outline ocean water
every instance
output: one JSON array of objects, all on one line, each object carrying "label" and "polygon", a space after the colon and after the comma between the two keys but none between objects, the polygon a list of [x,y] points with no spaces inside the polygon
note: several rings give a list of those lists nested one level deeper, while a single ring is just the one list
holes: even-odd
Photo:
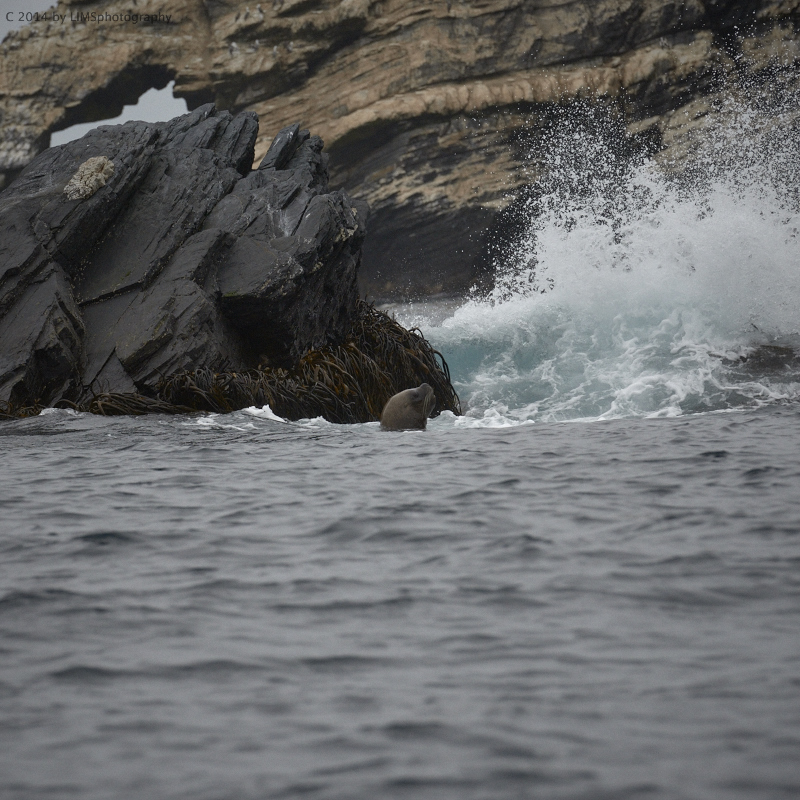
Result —
[{"label": "ocean water", "polygon": [[646,159],[615,156],[603,132],[561,119],[547,157],[562,160],[531,203],[529,224],[499,265],[495,291],[454,304],[396,307],[399,319],[419,326],[446,357],[467,412],[434,418],[424,432],[382,433],[376,423],[340,427],[320,419],[286,423],[264,408],[219,415],[106,419],[57,409],[0,426],[0,798],[249,800],[257,798],[511,800],[519,798],[718,800],[800,797],[800,301],[796,153],[791,124],[760,130],[744,107],[727,128],[709,135],[688,178],[675,181]]},{"label": "ocean water", "polygon": [[562,798],[797,798],[800,788],[800,494],[800,406],[792,405],[668,418],[470,428],[439,418],[424,432],[385,434],[374,424],[340,427],[319,421],[284,424],[255,411],[195,418],[96,418],[60,411],[0,427],[4,481],[0,549],[0,769],[3,798]]}]

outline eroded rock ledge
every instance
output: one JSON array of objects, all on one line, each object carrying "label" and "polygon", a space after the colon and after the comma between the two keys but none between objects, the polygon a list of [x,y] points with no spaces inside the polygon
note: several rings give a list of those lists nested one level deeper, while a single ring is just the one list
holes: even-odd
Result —
[{"label": "eroded rock ledge", "polygon": [[[383,297],[461,291],[479,276],[484,235],[521,185],[530,180],[531,145],[550,106],[588,96],[614,106],[632,133],[676,154],[686,147],[686,132],[708,119],[715,96],[728,79],[756,76],[777,65],[796,74],[800,56],[798,0],[692,0],[683,3],[658,0],[446,0],[279,0],[257,4],[249,0],[174,0],[166,10],[161,0],[138,0],[137,14],[170,13],[170,20],[153,24],[91,23],[91,13],[131,13],[127,0],[61,0],[56,11],[65,21],[37,23],[5,39],[0,60],[0,171],[13,175],[48,145],[49,133],[77,122],[111,117],[145,90],[175,80],[175,92],[193,107],[209,101],[235,112],[250,110],[269,122],[253,145],[258,160],[277,131],[297,120],[325,138],[332,158],[332,182],[371,205],[370,236],[364,250],[361,289]],[[77,60],[76,53],[92,52],[92,59]]]},{"label": "eroded rock ledge", "polygon": [[[356,320],[358,263],[365,230],[357,207],[343,191],[328,192],[326,162],[322,140],[295,125],[282,130],[256,170],[250,170],[259,127],[252,111],[233,116],[208,105],[164,124],[130,123],[96,129],[82,139],[43,152],[0,197],[0,403],[49,405],[63,398],[80,404],[101,392],[153,394],[159,380],[182,370],[243,371],[264,363],[276,367],[294,365],[305,352],[341,342]],[[73,178],[93,184],[85,191],[64,191]]]}]

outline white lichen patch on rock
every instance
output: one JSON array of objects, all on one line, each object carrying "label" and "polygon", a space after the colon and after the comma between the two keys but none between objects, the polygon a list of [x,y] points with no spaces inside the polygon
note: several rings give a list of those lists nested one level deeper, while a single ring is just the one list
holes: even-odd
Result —
[{"label": "white lichen patch on rock", "polygon": [[63,189],[69,200],[87,199],[106,184],[106,180],[114,174],[114,163],[105,156],[96,156],[89,159],[82,164]]}]

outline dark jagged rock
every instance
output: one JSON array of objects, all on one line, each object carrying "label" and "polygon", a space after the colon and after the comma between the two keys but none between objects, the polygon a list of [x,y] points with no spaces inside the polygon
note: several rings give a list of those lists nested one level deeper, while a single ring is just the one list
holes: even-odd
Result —
[{"label": "dark jagged rock", "polygon": [[[0,401],[17,406],[50,404],[61,399],[83,402],[95,392],[135,392],[152,396],[159,378],[184,369],[245,370],[265,360],[276,365],[292,364],[307,350],[339,342],[354,320],[357,297],[357,269],[365,230],[358,212],[344,192],[327,193],[327,160],[320,140],[295,125],[281,131],[260,170],[250,171],[258,129],[257,115],[247,112],[235,116],[206,105],[187,115],[159,125],[139,122],[97,128],[78,141],[44,151],[0,197]],[[70,200],[63,190],[86,160],[96,182]]]}]

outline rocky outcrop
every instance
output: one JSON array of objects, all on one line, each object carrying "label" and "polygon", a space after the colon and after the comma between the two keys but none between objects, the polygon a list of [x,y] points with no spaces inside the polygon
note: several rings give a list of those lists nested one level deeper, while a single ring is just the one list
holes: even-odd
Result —
[{"label": "rocky outcrop", "polygon": [[167,123],[100,127],[81,139],[41,153],[0,197],[0,400],[15,406],[52,403],[64,398],[79,402],[100,392],[152,394],[159,379],[185,369],[244,370],[262,363],[292,366],[305,351],[340,342],[356,316],[358,263],[365,230],[355,205],[343,191],[327,191],[327,160],[321,139],[294,125],[281,132],[257,169],[250,171],[259,125],[252,111],[233,116],[207,105]]},{"label": "rocky outcrop", "polygon": [[[268,122],[254,148],[258,160],[275,132],[298,119],[326,140],[332,160],[332,181],[371,205],[370,234],[364,252],[361,288],[379,296],[461,291],[481,275],[486,233],[520,186],[530,180],[531,148],[551,106],[581,98],[599,99],[617,109],[631,133],[654,147],[685,148],[685,133],[709,115],[715,95],[730,77],[753,75],[779,63],[794,74],[800,55],[797,32],[800,4],[795,0],[698,0],[600,0],[596,2],[525,0],[278,0],[257,4],[249,0],[176,0],[167,7],[158,0],[139,0],[134,11],[148,22],[127,20],[135,6],[121,0],[64,0],[47,18],[4,40],[0,65],[0,169],[12,174],[47,146],[49,133],[79,121],[110,117],[148,88],[175,80],[175,92],[193,107],[211,100],[232,111],[251,110]],[[92,59],[78,62],[74,54],[91,50]]]}]

